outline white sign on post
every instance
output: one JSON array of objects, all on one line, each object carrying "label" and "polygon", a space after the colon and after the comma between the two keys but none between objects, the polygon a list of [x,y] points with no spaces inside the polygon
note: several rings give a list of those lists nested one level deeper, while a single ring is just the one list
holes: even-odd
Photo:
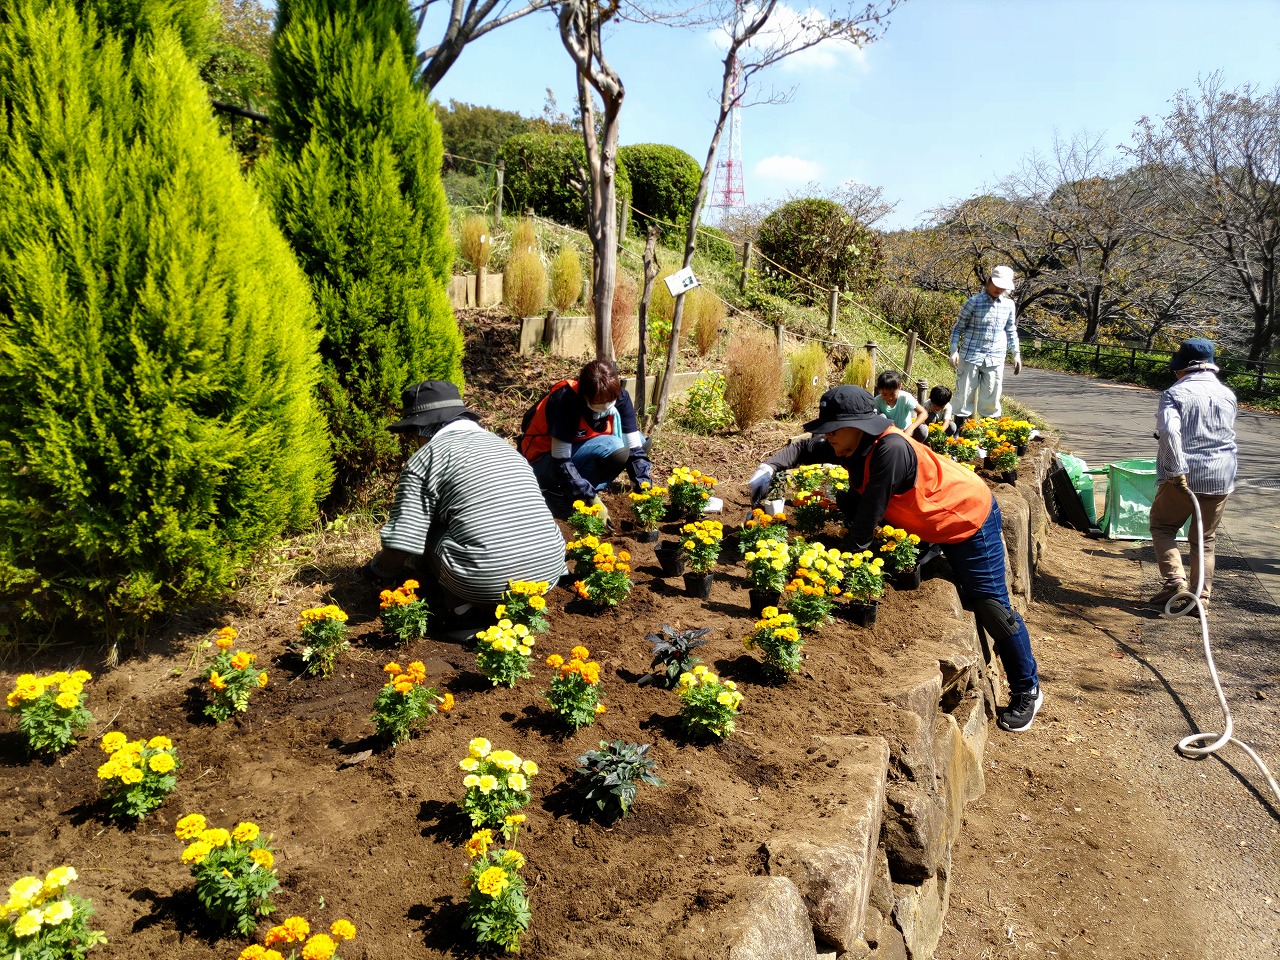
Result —
[{"label": "white sign on post", "polygon": [[665,278],[665,282],[672,296],[675,297],[700,285],[691,268],[686,267]]}]

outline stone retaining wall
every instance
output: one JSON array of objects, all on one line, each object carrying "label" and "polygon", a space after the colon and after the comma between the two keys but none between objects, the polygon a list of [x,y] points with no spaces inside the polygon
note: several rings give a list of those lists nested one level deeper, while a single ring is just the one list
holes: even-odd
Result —
[{"label": "stone retaining wall", "polygon": [[[951,883],[951,850],[961,831],[965,805],[984,793],[983,757],[997,700],[999,668],[949,580],[935,577],[923,582],[915,597],[934,629],[930,637],[904,654],[876,701],[864,703],[867,720],[844,736],[817,737],[806,749],[816,768],[808,789],[817,803],[796,802],[795,809],[819,811],[763,845],[767,875],[742,879],[727,905],[695,922],[699,932],[714,931],[723,948],[712,955],[746,960],[928,960],[941,939]],[[1040,442],[1020,461],[1018,483],[994,488],[1003,516],[1011,591],[1019,608],[1030,600],[1034,572],[1046,542],[1050,517],[1043,492],[1054,452],[1050,443]]]}]

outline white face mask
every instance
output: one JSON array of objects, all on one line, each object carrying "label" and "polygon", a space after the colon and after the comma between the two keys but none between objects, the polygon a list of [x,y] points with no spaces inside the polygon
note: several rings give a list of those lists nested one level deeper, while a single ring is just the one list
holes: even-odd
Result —
[{"label": "white face mask", "polygon": [[590,411],[597,416],[603,416],[610,415],[616,410],[616,403],[611,401],[600,405],[588,403],[587,406]]}]

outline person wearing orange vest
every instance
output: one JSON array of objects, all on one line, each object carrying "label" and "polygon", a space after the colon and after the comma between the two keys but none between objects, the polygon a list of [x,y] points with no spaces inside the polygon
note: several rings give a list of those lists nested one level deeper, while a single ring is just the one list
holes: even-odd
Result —
[{"label": "person wearing orange vest", "polygon": [[938,544],[952,566],[960,593],[971,603],[979,624],[994,641],[1010,688],[1010,704],[997,716],[1000,727],[1015,732],[1029,729],[1044,699],[1026,625],[1009,602],[1000,509],[987,485],[970,470],[911,439],[875,410],[873,397],[861,387],[845,385],[828,390],[821,398],[818,417],[803,426],[812,436],[789,445],[757,469],[749,482],[753,503],[763,499],[776,472],[809,463],[836,463],[849,470],[851,490],[836,497],[846,521],[850,550],[869,548],[876,528],[885,522],[918,535],[922,541]]},{"label": "person wearing orange vest", "polygon": [[[575,499],[603,507],[599,494],[626,468],[634,487],[651,480],[651,465],[631,397],[623,387],[615,363],[595,359],[584,366],[576,379],[564,380],[554,385],[527,414],[517,448],[529,461],[553,513],[563,514]],[[601,514],[608,523],[607,509]]]}]

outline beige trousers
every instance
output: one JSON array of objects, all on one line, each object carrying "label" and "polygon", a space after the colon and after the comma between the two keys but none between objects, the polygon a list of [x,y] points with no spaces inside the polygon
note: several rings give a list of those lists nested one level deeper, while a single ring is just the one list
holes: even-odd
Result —
[{"label": "beige trousers", "polygon": [[[1150,511],[1150,529],[1160,574],[1166,584],[1185,580],[1189,588],[1193,588],[1199,572],[1199,556],[1197,532],[1194,522],[1190,530],[1190,577],[1184,577],[1184,569],[1176,537],[1183,524],[1194,515],[1190,497],[1183,489],[1166,481],[1160,483]],[[1200,596],[1206,599],[1210,598],[1215,564],[1214,553],[1217,529],[1229,495],[1197,495],[1203,526],[1204,582]]]}]

